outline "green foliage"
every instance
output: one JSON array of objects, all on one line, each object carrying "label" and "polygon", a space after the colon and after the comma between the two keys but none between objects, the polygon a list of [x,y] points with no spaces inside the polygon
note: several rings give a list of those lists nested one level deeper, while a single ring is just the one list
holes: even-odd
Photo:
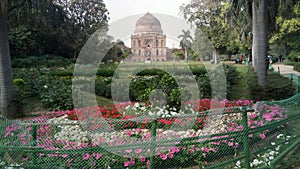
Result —
[{"label": "green foliage", "polygon": [[39,52],[41,49],[37,40],[36,30],[33,29],[24,25],[21,25],[21,26],[11,29],[9,33],[9,38],[11,55],[14,57],[21,56],[26,56],[35,54],[39,53]]},{"label": "green foliage", "polygon": [[[181,8],[185,18],[190,22],[196,24],[198,28],[200,28],[204,35],[207,37],[219,54],[225,54],[230,53],[235,54],[239,52],[239,51],[246,52],[251,45],[251,37],[249,34],[251,26],[248,18],[243,14],[235,15],[231,20],[232,22],[228,21],[227,13],[228,13],[230,9],[230,5],[228,1],[223,1],[197,0],[193,0],[186,4]],[[196,36],[195,40],[200,39]]]},{"label": "green foliage", "polygon": [[62,110],[73,109],[73,103],[71,86],[71,82],[70,80],[55,78],[44,77],[38,79],[39,81],[38,83],[42,85],[37,87],[40,92],[39,91],[39,96],[42,102],[45,106],[51,110]]},{"label": "green foliage", "polygon": [[293,51],[289,54],[288,59],[292,62],[300,62],[300,50],[298,51]]},{"label": "green foliage", "polygon": [[18,79],[14,79],[13,82],[17,89],[23,91],[25,90],[25,81],[23,79],[19,78]]},{"label": "green foliage", "polygon": [[[74,72],[74,70],[68,69],[64,69],[58,70],[60,69],[54,69],[56,70],[51,70],[49,71],[49,75],[63,77],[72,77]],[[97,76],[108,77],[112,77],[114,74],[114,70],[112,69],[98,69],[96,73]],[[76,75],[83,76],[91,76],[95,75],[95,71],[97,70],[88,70],[81,72],[77,72]]]},{"label": "green foliage", "polygon": [[25,86],[26,86],[25,80],[24,80],[20,78],[16,78],[18,79],[13,79],[13,81],[15,88],[15,99],[16,103],[17,115],[16,117],[22,117],[24,115],[24,111],[22,110],[25,103],[24,101],[26,92],[25,90]]},{"label": "green foliage", "polygon": [[95,91],[96,95],[101,96],[108,98],[111,98],[112,97],[111,92],[111,85],[112,79],[107,77],[97,77],[95,83]]},{"label": "green foliage", "polygon": [[294,70],[300,72],[300,63],[295,63],[294,66]]},{"label": "green foliage", "polygon": [[225,71],[226,79],[226,86],[227,98],[230,99],[233,97],[236,91],[235,90],[233,87],[233,86],[238,84],[241,79],[240,79],[241,77],[240,72],[238,72],[235,66],[229,65],[223,65],[224,71]]},{"label": "green foliage", "polygon": [[17,1],[13,0],[6,9],[10,9],[8,21],[10,28],[10,38],[11,52],[13,57],[20,56],[50,54],[54,54],[70,58],[76,58],[79,52],[88,39],[96,30],[100,29],[107,30],[108,12],[102,0],[94,0],[84,1],[78,0],[68,1],[64,0],[38,1]]},{"label": "green foliage", "polygon": [[22,58],[16,58],[12,60],[12,67],[15,68],[36,68],[49,67],[47,68],[54,67],[66,67],[71,65],[72,61],[69,59],[64,58],[59,56],[51,55],[45,55],[41,56],[33,56]]},{"label": "green foliage", "polygon": [[292,81],[287,78],[283,77],[278,74],[271,72],[268,73],[267,84],[264,88],[258,85],[257,80],[257,76],[253,69],[254,68],[249,68],[248,75],[248,81],[251,99],[256,101],[267,100],[281,100],[286,99],[294,95],[296,90],[296,88]]},{"label": "green foliage", "polygon": [[300,51],[299,53],[300,44],[299,46],[300,28],[300,18],[299,20],[300,14],[300,2],[291,0],[288,0],[286,4],[280,6],[279,12],[279,16],[276,19],[276,23],[278,26],[276,31],[272,36],[270,40],[271,44],[272,44],[271,49],[272,49],[274,54],[286,56],[288,56],[288,59],[292,61],[300,61],[299,57]]},{"label": "green foliage", "polygon": [[[50,76],[39,70],[35,69],[30,70],[28,69],[19,69],[14,71],[14,75],[16,79],[22,78],[26,79],[26,84],[24,88],[27,95],[21,99],[23,99],[34,97],[38,98],[42,102],[44,106],[50,110],[64,110],[73,108],[73,104],[71,86],[72,83],[70,79],[67,79],[58,77]],[[19,80],[15,80],[17,84],[23,84],[23,82]]]}]

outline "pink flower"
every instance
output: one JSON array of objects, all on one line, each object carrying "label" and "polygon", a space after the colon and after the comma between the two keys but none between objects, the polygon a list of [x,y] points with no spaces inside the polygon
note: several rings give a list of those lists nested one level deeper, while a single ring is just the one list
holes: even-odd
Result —
[{"label": "pink flower", "polygon": [[174,155],[173,153],[169,153],[168,156],[168,158],[172,159]]},{"label": "pink flower", "polygon": [[160,154],[160,158],[161,156],[162,160],[166,160],[167,159],[167,155],[163,154]]},{"label": "pink flower", "polygon": [[260,138],[262,139],[266,138],[265,134],[261,133],[263,134],[260,134]]},{"label": "pink flower", "polygon": [[96,153],[95,156],[96,159],[98,159],[103,155],[100,153]]},{"label": "pink flower", "polygon": [[28,159],[28,157],[23,158],[24,161],[27,161]]},{"label": "pink flower", "polygon": [[61,155],[63,158],[65,158],[69,155],[68,154],[65,154]]},{"label": "pink flower", "polygon": [[263,126],[264,124],[264,122],[262,120],[258,122],[258,126]]},{"label": "pink flower", "polygon": [[265,121],[271,121],[274,115],[274,113],[266,113],[262,116],[267,120]]},{"label": "pink flower", "polygon": [[206,153],[210,151],[208,148],[204,147],[202,147],[201,150]]},{"label": "pink flower", "polygon": [[252,113],[250,116],[250,118],[255,119],[253,118],[257,117],[257,114],[256,113]]},{"label": "pink flower", "polygon": [[126,161],[128,162],[124,162],[124,167],[128,167],[130,165],[130,161]]},{"label": "pink flower", "polygon": [[131,153],[133,151],[131,150],[125,150],[126,153]]},{"label": "pink flower", "polygon": [[139,157],[141,162],[145,162],[146,160],[145,156],[141,156]]},{"label": "pink flower", "polygon": [[147,160],[147,169],[150,169],[150,160]]},{"label": "pink flower", "polygon": [[88,154],[84,154],[83,157],[84,161],[85,160],[89,159],[90,155],[91,154],[86,153]]},{"label": "pink flower", "polygon": [[233,146],[233,142],[228,142],[228,146]]},{"label": "pink flower", "polygon": [[253,137],[253,134],[250,134],[247,136],[252,137]]},{"label": "pink flower", "polygon": [[126,131],[126,133],[129,137],[130,136],[133,134],[129,131]]},{"label": "pink flower", "polygon": [[134,152],[138,154],[142,152],[144,150],[142,149],[136,149]]}]

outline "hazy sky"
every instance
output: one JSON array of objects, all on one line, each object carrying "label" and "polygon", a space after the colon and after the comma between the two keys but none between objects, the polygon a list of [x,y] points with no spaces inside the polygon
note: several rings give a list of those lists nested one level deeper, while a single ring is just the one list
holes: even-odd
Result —
[{"label": "hazy sky", "polygon": [[191,0],[104,0],[104,4],[105,3],[107,8],[110,13],[110,22],[113,22],[124,17],[137,14],[148,13],[146,12],[154,13],[158,13],[170,15],[178,17],[180,16],[179,13],[180,12],[179,8],[183,3],[187,3]]},{"label": "hazy sky", "polygon": [[184,20],[179,8],[183,3],[187,4],[191,0],[104,0],[104,1],[109,12],[110,19],[109,24],[110,35],[114,36],[115,40],[119,39],[125,42],[127,46],[130,46],[130,36],[133,34],[136,22],[138,19],[148,12],[152,13],[156,17],[160,20],[162,27],[163,32],[167,37],[167,46],[172,48],[173,47],[179,47],[179,42],[177,38],[179,34],[181,34],[182,29],[188,30],[190,27],[185,20]]}]

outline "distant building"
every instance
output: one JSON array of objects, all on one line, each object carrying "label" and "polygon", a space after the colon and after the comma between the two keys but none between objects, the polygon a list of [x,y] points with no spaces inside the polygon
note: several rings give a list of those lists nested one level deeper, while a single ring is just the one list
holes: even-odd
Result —
[{"label": "distant building", "polygon": [[167,61],[171,54],[166,46],[166,35],[164,35],[162,30],[160,21],[158,19],[148,12],[142,17],[137,21],[134,33],[131,37],[131,48],[132,56],[127,59],[130,61]]}]

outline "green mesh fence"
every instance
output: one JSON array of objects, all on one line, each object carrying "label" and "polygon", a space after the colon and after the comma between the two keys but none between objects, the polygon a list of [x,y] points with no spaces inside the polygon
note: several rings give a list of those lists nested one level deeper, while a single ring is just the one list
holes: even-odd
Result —
[{"label": "green mesh fence", "polygon": [[[299,151],[299,119],[300,93],[291,98],[283,101],[263,102],[255,104],[252,108],[246,107],[230,107],[218,108],[196,113],[164,116],[141,116],[136,118],[122,119],[97,118],[87,117],[87,121],[70,120],[67,115],[54,113],[31,119],[15,120],[9,120],[2,117],[1,121],[0,168],[10,167],[23,168],[111,168],[157,168],[161,169],[184,168],[284,168],[293,153]],[[101,110],[91,108],[87,111],[96,113]]]},{"label": "green mesh fence", "polygon": [[289,78],[297,87],[297,91],[299,94],[300,90],[300,79],[298,75],[294,74],[281,74],[281,76]]}]

